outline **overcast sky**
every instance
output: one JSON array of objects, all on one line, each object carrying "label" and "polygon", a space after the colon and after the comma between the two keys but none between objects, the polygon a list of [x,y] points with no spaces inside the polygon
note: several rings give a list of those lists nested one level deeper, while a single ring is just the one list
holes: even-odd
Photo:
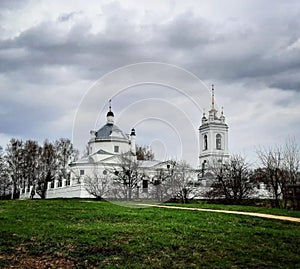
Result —
[{"label": "overcast sky", "polygon": [[[223,106],[229,128],[229,146],[231,152],[247,155],[250,161],[255,160],[255,148],[259,146],[281,144],[289,137],[295,137],[299,144],[300,131],[300,1],[197,1],[127,1],[98,1],[27,0],[22,1],[0,0],[0,146],[5,147],[10,138],[33,139],[41,142],[46,138],[53,140],[62,137],[73,138],[75,124],[81,121],[85,131],[75,131],[80,139],[74,140],[76,147],[83,148],[89,137],[89,129],[96,129],[105,123],[107,99],[113,97],[113,106],[118,126],[127,133],[134,125],[137,130],[137,142],[141,144],[151,144],[159,156],[183,157],[196,166],[198,151],[197,138],[202,112],[210,110],[209,93],[205,86],[199,86],[199,91],[192,87],[193,81],[187,79],[186,86],[191,90],[185,95],[179,90],[161,85],[141,85],[129,87],[117,94],[122,88],[112,90],[109,85],[94,88],[104,75],[124,66],[142,62],[160,62],[181,68],[195,75],[209,88],[211,84],[215,85],[216,101],[219,109]],[[182,75],[174,75],[174,83],[182,85]],[[196,102],[200,108],[192,102],[198,98],[202,101]],[[93,110],[88,110],[89,104],[93,104]],[[99,95],[92,95],[93,91],[98,91]]]}]

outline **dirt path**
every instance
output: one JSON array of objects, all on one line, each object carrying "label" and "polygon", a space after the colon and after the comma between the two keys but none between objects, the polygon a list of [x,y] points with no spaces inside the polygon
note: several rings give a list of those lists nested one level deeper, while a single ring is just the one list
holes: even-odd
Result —
[{"label": "dirt path", "polygon": [[259,217],[272,219],[283,220],[287,221],[296,222],[300,223],[300,218],[286,216],[274,215],[261,213],[249,212],[236,211],[222,210],[209,209],[195,208],[184,207],[172,206],[157,205],[143,204],[139,204],[139,206],[145,206],[163,208],[173,209],[186,210],[196,211],[215,212],[231,214],[245,215]]}]

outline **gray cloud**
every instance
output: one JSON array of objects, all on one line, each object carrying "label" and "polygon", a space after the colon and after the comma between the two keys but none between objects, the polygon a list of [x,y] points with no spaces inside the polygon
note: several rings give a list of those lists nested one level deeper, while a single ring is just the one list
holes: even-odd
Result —
[{"label": "gray cloud", "polygon": [[[39,137],[50,135],[49,124],[63,124],[70,115],[70,111],[75,111],[82,95],[94,80],[111,71],[124,65],[144,61],[161,61],[184,67],[209,83],[216,82],[221,92],[222,87],[227,90],[220,94],[226,106],[232,106],[236,92],[246,91],[251,94],[257,92],[260,97],[270,88],[275,88],[280,92],[295,92],[293,97],[282,95],[281,99],[273,101],[273,96],[269,96],[274,109],[293,103],[293,100],[299,100],[300,46],[299,36],[300,30],[298,3],[294,1],[291,5],[274,4],[274,9],[263,9],[260,5],[265,7],[273,4],[247,2],[248,13],[243,7],[241,16],[234,8],[231,14],[225,14],[231,8],[225,9],[223,18],[209,18],[200,12],[189,7],[166,18],[157,11],[150,20],[149,14],[140,15],[139,10],[129,10],[124,8],[117,2],[102,6],[95,6],[94,16],[103,26],[102,30],[94,31],[95,23],[82,8],[68,12],[62,12],[20,31],[17,35],[0,40],[0,92],[1,96],[0,113],[3,117],[0,127],[2,131],[9,134]],[[20,7],[16,1],[1,1],[0,8],[11,11],[23,9],[22,5],[28,5],[25,0]],[[243,123],[242,118],[245,114],[229,108],[233,123]],[[253,98],[249,104],[250,108],[260,108],[261,102]],[[240,95],[242,107],[246,107],[249,97]],[[262,119],[261,127],[269,121],[272,115],[267,119]],[[8,19],[1,16],[0,20],[9,23]],[[62,136],[57,131],[50,136]],[[299,133],[299,129],[293,128],[292,133]],[[127,103],[120,100],[120,106]],[[299,118],[295,111],[294,118]],[[245,128],[245,132],[249,133],[249,129]]]},{"label": "gray cloud", "polygon": [[[91,32],[91,25],[88,20],[84,18],[74,23],[70,29],[64,26],[65,20],[71,20],[75,13],[62,15],[55,21],[46,21],[27,30],[11,40],[4,41],[2,45],[1,70],[5,72],[12,70],[28,68],[37,69],[45,65],[60,65],[75,66],[81,70],[83,75],[89,78],[97,78],[101,72],[108,71],[131,62],[146,61],[150,60],[170,62],[197,70],[195,73],[200,73],[206,76],[232,80],[243,79],[267,78],[272,75],[279,74],[291,69],[299,70],[300,56],[299,49],[289,51],[285,50],[295,41],[295,31],[286,31],[287,26],[292,25],[299,30],[298,18],[288,18],[286,27],[277,28],[277,24],[272,28],[268,23],[268,27],[257,29],[260,25],[243,25],[239,30],[240,21],[232,22],[233,26],[231,32],[224,26],[209,22],[189,11],[178,15],[164,23],[154,25],[148,29],[150,38],[146,37],[142,29],[138,29],[137,25],[119,6],[117,19],[114,11],[106,16],[106,27],[104,31],[95,34]],[[275,35],[279,35],[284,42],[274,43]],[[18,59],[8,56],[15,53],[19,54]],[[273,35],[268,32],[272,31]]]},{"label": "gray cloud", "polygon": [[5,10],[12,10],[24,8],[24,6],[26,6],[28,4],[29,0],[21,0],[23,1],[15,0],[1,0],[0,3],[0,8],[2,11]]}]

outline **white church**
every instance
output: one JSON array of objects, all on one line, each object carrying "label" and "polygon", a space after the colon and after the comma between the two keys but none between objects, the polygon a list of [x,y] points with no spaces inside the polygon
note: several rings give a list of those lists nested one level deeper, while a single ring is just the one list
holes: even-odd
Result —
[{"label": "white church", "polygon": [[[106,122],[102,127],[95,131],[90,131],[90,138],[88,142],[88,152],[87,156],[69,165],[71,174],[70,178],[62,181],[56,180],[48,183],[46,198],[90,198],[95,197],[88,182],[92,179],[104,189],[100,190],[102,198],[116,198],[120,197],[119,192],[114,183],[114,178],[121,169],[121,157],[124,156],[128,159],[139,163],[138,168],[140,176],[140,182],[135,187],[135,198],[149,198],[151,193],[151,187],[157,186],[163,175],[167,175],[170,171],[171,165],[170,161],[147,160],[137,161],[136,152],[136,132],[133,128],[130,134],[126,134],[119,127],[115,125],[114,116],[110,102],[108,111],[106,117]],[[207,116],[203,113],[201,124],[199,128],[199,164],[198,168],[189,170],[189,181],[193,184],[200,185],[206,187],[206,178],[211,178],[212,174],[209,170],[209,164],[214,160],[221,162],[225,161],[230,157],[228,146],[228,126],[225,121],[225,117],[223,111],[219,114],[215,107],[214,89],[212,84],[211,107]],[[30,189],[28,192],[22,193],[20,199],[29,198],[30,194]]]}]

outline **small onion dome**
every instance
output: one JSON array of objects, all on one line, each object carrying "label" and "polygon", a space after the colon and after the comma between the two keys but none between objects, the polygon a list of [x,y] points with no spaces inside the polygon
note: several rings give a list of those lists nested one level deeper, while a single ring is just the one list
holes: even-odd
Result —
[{"label": "small onion dome", "polygon": [[130,136],[136,136],[135,131],[135,130],[136,129],[132,128]]},{"label": "small onion dome", "polygon": [[112,111],[108,111],[107,116],[107,117],[111,116],[114,117],[114,113]]},{"label": "small onion dome", "polygon": [[206,121],[207,119],[205,115],[205,113],[203,113],[202,120],[202,121]]}]

